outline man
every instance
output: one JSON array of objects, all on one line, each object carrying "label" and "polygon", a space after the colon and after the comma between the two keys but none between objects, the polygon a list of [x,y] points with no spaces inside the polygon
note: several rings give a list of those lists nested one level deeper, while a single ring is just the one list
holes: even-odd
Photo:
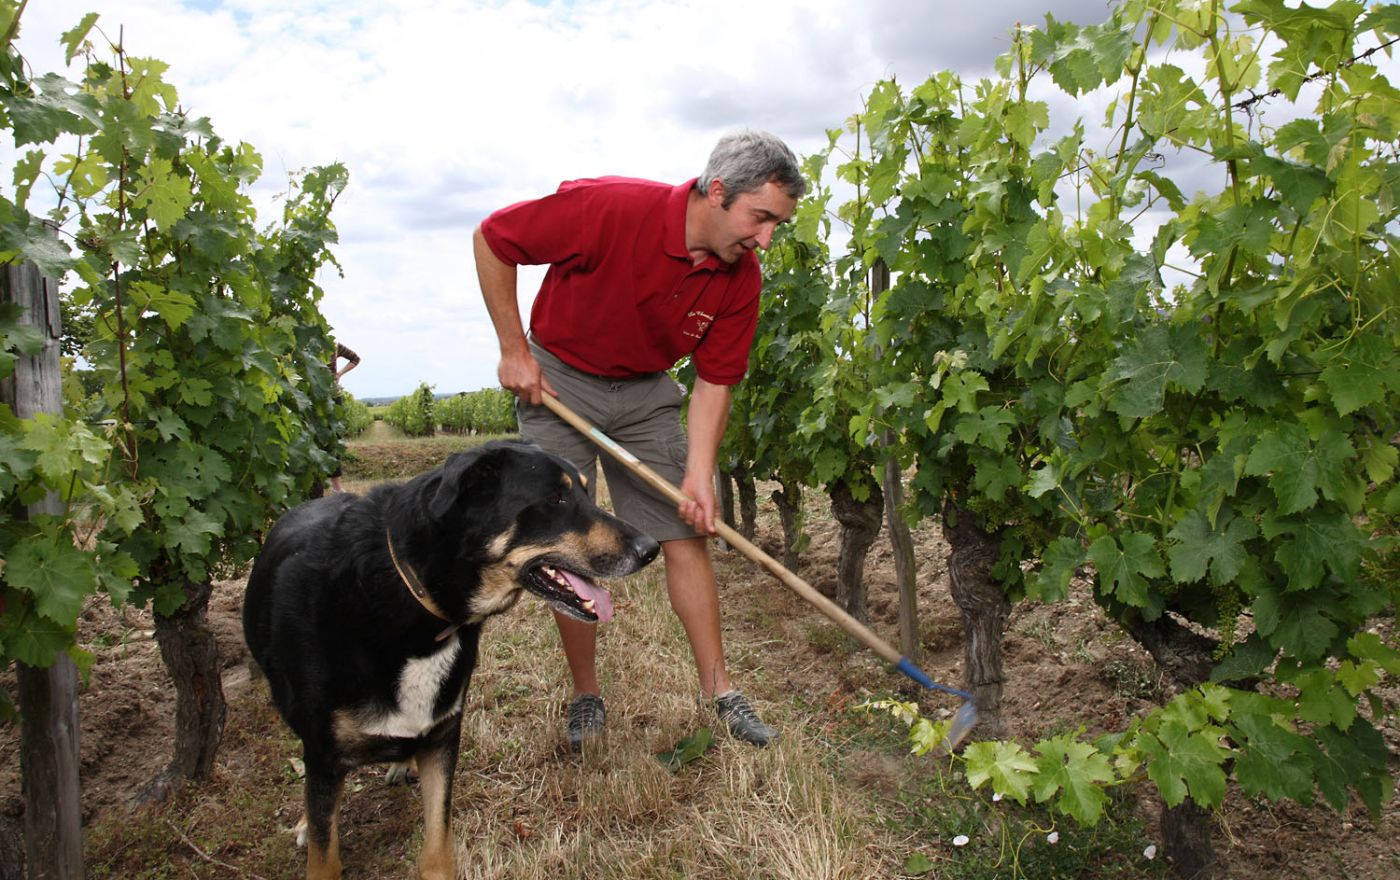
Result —
[{"label": "man", "polygon": [[[330,360],[330,366],[333,376],[335,386],[334,399],[337,406],[343,401],[343,395],[339,383],[342,376],[360,364],[360,357],[356,352],[339,342],[335,342],[335,350]],[[330,476],[332,492],[338,493],[343,491],[341,480],[343,473],[342,463],[338,454],[334,470]],[[337,366],[340,359],[345,361],[344,366]],[[339,436],[340,430],[337,425],[337,433]]]},{"label": "man", "polygon": [[[499,382],[516,394],[521,433],[527,439],[572,461],[588,478],[594,476],[597,451],[592,443],[541,405],[543,394],[555,395],[680,489],[690,500],[677,507],[604,455],[603,465],[616,513],[662,543],[669,598],[688,635],[702,693],[736,737],[763,747],[777,735],[729,682],[723,656],[717,586],[706,537],[715,532],[714,469],[730,408],[730,387],[744,377],[756,323],[761,276],[755,249],[769,247],[776,226],[788,219],[807,188],[791,150],[770,133],[743,132],[720,139],[700,177],[680,186],[616,177],[564,182],[555,194],[503,208],[486,219],[473,235],[479,282],[500,343]],[[603,731],[606,713],[596,672],[596,627],[555,615],[575,688],[567,712],[566,735],[571,748]],[[516,265],[550,265],[532,308],[529,336],[524,331],[517,300]],[[688,354],[698,372],[684,429],[679,416],[684,392],[666,371]]]}]

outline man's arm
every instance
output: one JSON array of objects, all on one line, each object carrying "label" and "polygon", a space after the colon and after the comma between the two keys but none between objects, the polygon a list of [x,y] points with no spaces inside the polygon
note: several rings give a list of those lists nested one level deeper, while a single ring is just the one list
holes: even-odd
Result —
[{"label": "man's arm", "polygon": [[731,394],[729,386],[713,384],[697,377],[691,396],[687,417],[688,457],[681,490],[690,500],[678,506],[679,516],[694,528],[713,535],[716,531],[716,517],[717,507],[714,477],[719,447],[724,435],[730,410]]},{"label": "man's arm", "polygon": [[498,379],[501,385],[532,405],[541,405],[543,392],[557,396],[529,350],[518,304],[516,268],[498,258],[488,245],[479,226],[473,233],[473,249],[482,295],[499,341],[501,357],[498,367]]}]

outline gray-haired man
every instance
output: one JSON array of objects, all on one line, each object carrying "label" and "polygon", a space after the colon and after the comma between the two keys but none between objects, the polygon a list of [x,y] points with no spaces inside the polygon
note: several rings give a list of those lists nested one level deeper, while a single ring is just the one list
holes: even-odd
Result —
[{"label": "gray-haired man", "polygon": [[[777,225],[788,219],[807,188],[792,152],[773,134],[746,131],[721,138],[700,177],[680,186],[616,177],[564,182],[552,195],[503,208],[488,217],[474,233],[474,251],[482,292],[500,342],[499,382],[516,394],[522,436],[572,461],[587,477],[595,474],[596,448],[541,405],[543,394],[555,395],[683,491],[690,500],[678,507],[604,456],[603,465],[616,513],[662,543],[669,598],[688,635],[704,700],[711,700],[733,735],[761,747],[777,736],[729,681],[723,657],[717,585],[706,538],[715,531],[714,469],[730,406],[730,387],[743,379],[756,324],[761,277],[755,250],[768,247]],[[573,748],[604,728],[605,712],[596,671],[596,627],[556,615],[574,686],[565,732]],[[527,337],[517,301],[516,265],[549,265],[533,307]],[[684,391],[665,372],[688,354],[698,372],[684,429],[679,420]]]}]

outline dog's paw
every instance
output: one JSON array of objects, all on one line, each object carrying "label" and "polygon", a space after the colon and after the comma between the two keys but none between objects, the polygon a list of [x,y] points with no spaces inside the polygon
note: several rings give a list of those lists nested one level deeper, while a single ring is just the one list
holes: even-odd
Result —
[{"label": "dog's paw", "polygon": [[397,762],[389,765],[385,775],[386,784],[392,785],[408,785],[416,781],[418,776],[415,760],[410,759],[409,761]]},{"label": "dog's paw", "polygon": [[295,836],[295,844],[298,849],[306,848],[308,835],[308,823],[306,815],[304,813],[292,829]]}]

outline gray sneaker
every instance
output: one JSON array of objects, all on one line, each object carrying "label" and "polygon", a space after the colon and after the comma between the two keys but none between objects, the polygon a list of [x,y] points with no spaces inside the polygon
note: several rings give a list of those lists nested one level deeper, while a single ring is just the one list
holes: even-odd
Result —
[{"label": "gray sneaker", "polygon": [[601,736],[605,729],[606,717],[606,708],[603,700],[599,695],[584,693],[574,698],[568,705],[566,720],[566,739],[571,750],[580,751],[585,740]]},{"label": "gray sneaker", "polygon": [[714,701],[715,710],[720,720],[724,722],[733,737],[762,748],[779,737],[778,731],[760,720],[756,712],[745,696],[737,690],[731,690],[716,697]]}]

